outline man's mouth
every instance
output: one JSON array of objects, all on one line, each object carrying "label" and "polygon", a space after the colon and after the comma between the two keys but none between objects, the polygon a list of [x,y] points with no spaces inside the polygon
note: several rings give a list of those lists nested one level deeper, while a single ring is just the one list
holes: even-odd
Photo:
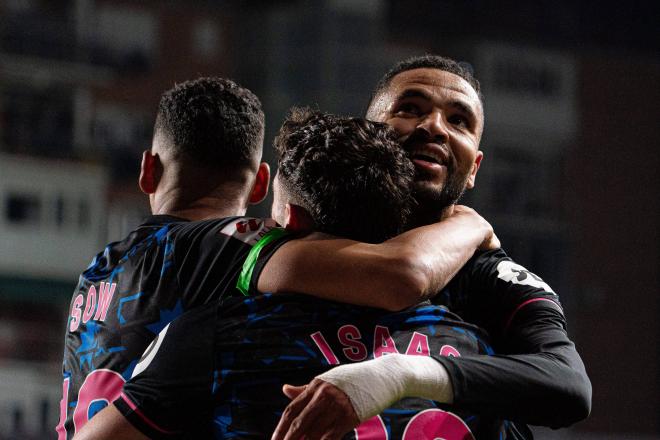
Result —
[{"label": "man's mouth", "polygon": [[438,169],[441,167],[446,167],[448,156],[447,152],[440,146],[436,144],[427,144],[419,148],[414,149],[411,153],[411,160],[419,167],[425,169]]},{"label": "man's mouth", "polygon": [[441,165],[441,164],[438,159],[429,155],[423,154],[419,153],[421,154],[414,154],[410,157],[415,163],[419,162],[423,165],[429,166],[434,165]]}]

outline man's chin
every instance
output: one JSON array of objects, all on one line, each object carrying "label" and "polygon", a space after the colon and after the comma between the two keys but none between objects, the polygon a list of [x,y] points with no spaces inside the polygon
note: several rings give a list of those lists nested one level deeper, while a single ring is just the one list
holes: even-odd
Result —
[{"label": "man's chin", "polygon": [[451,185],[447,187],[443,184],[419,178],[415,180],[414,189],[414,196],[421,209],[435,211],[439,213],[447,207],[456,203],[461,197],[465,189],[465,185]]},{"label": "man's chin", "polygon": [[427,180],[421,179],[417,179],[414,184],[414,193],[419,202],[436,202],[440,201],[443,197],[443,191],[444,185],[440,184]]}]

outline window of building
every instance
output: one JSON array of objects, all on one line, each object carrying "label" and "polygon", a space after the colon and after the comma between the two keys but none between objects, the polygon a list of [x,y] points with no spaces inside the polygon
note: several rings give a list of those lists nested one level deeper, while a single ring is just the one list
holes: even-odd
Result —
[{"label": "window of building", "polygon": [[80,198],[78,201],[78,217],[77,221],[79,230],[87,230],[89,227],[91,222],[90,213],[90,206],[89,201],[85,198]]},{"label": "window of building", "polygon": [[72,96],[65,91],[59,90],[36,90],[18,87],[6,88],[0,100],[5,119],[5,128],[1,134],[3,142],[9,151],[13,151],[52,156],[66,157],[71,153],[73,140],[73,111]]},{"label": "window of building", "polygon": [[123,7],[109,4],[99,8],[96,19],[96,25],[92,39],[94,48],[94,60],[102,64],[108,64],[119,67],[128,71],[142,72],[149,69],[155,56],[158,43],[158,23],[156,17],[149,11],[132,7]]},{"label": "window of building", "polygon": [[41,202],[37,195],[21,193],[11,193],[6,197],[5,212],[5,216],[9,223],[18,224],[39,224],[41,208]]}]

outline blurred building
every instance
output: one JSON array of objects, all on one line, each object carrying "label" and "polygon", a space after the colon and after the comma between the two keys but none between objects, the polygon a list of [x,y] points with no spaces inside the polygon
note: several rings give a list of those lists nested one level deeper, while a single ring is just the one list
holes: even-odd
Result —
[{"label": "blurred building", "polygon": [[[658,231],[660,223],[656,194],[660,191],[657,118],[659,68],[652,7],[642,2],[634,7],[596,0],[539,2],[337,0],[252,2],[100,0],[0,0],[0,333],[0,432],[15,432],[17,439],[50,431],[57,421],[61,391],[60,363],[65,320],[77,274],[107,241],[121,238],[149,211],[136,185],[140,152],[148,148],[159,95],[178,81],[206,75],[229,76],[260,96],[267,116],[266,159],[273,164],[270,142],[290,106],[311,105],[331,113],[362,115],[372,88],[389,65],[408,56],[432,51],[468,62],[483,85],[486,123],[482,146],[485,156],[475,189],[465,200],[492,222],[507,251],[519,262],[541,275],[560,294],[569,319],[569,329],[584,359],[594,386],[593,416],[570,431],[540,432],[539,438],[651,438],[660,434],[660,324]],[[269,202],[251,211],[253,215],[267,216]]]},{"label": "blurred building", "polygon": [[225,74],[228,59],[224,56],[227,15],[202,2],[194,8],[173,2],[165,7],[159,2],[74,0],[68,1],[0,1],[0,222],[0,432],[11,433],[17,438],[50,438],[60,412],[62,344],[68,306],[78,275],[107,241],[119,239],[148,213],[147,201],[137,191],[140,152],[150,147],[152,126],[160,94],[180,81],[203,75]]}]

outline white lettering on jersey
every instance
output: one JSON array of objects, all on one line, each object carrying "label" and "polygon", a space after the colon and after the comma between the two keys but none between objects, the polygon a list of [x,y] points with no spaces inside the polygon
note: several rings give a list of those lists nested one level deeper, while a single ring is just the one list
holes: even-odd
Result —
[{"label": "white lettering on jersey", "polygon": [[277,223],[272,219],[242,218],[229,223],[221,231],[221,233],[227,235],[244,242],[249,245],[254,245],[271,229],[277,226]]},{"label": "white lettering on jersey", "polygon": [[169,328],[170,324],[167,324],[154,340],[151,343],[146,349],[142,356],[142,357],[135,367],[131,377],[132,378],[136,376],[148,368],[150,364],[153,360],[161,345]]},{"label": "white lettering on jersey", "polygon": [[511,261],[502,261],[497,265],[498,278],[515,284],[525,285],[542,289],[549,293],[555,294],[551,287],[539,277],[522,266]]}]

